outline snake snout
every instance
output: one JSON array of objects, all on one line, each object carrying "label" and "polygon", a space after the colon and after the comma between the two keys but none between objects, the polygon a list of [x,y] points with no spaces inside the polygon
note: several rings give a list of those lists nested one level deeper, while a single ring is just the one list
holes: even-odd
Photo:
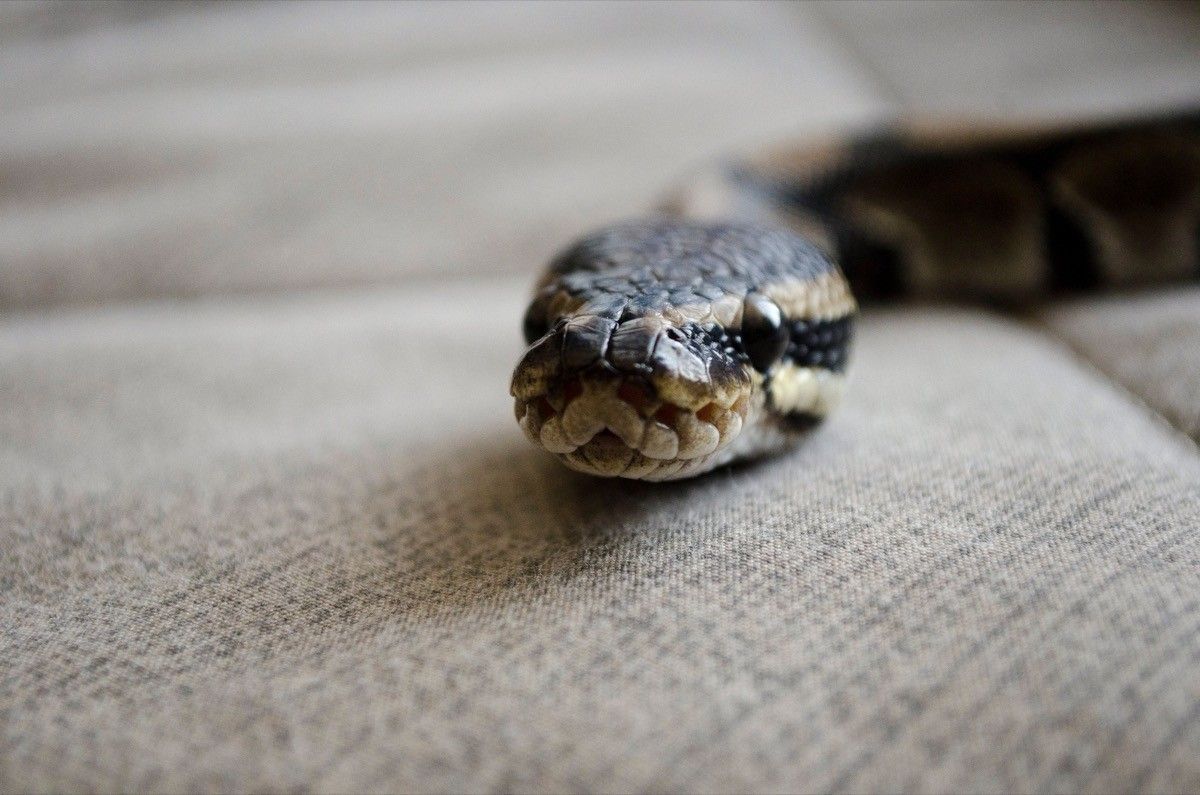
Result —
[{"label": "snake snout", "polygon": [[601,317],[587,316],[564,321],[529,348],[515,371],[512,384],[517,419],[532,442],[561,457],[570,467],[595,474],[656,479],[682,476],[723,449],[738,435],[750,411],[752,386],[749,377],[731,378],[723,368],[721,379],[715,379],[705,358],[691,346],[686,335],[658,318],[635,318],[619,323]]}]

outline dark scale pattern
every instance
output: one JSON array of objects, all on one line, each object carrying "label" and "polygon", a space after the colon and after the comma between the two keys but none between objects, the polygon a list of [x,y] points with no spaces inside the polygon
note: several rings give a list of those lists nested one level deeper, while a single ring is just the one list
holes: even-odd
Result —
[{"label": "dark scale pattern", "polygon": [[701,305],[731,294],[740,299],[753,290],[785,280],[812,280],[834,269],[833,264],[820,250],[802,238],[783,229],[745,223],[709,224],[671,220],[625,223],[589,236],[558,256],[550,266],[551,281],[542,292],[549,296],[561,289],[616,319],[660,309],[666,306]]},{"label": "dark scale pattern", "polygon": [[[798,180],[744,167],[731,169],[731,184],[776,206],[781,210],[825,227],[834,242],[839,262],[859,300],[891,299],[914,289],[905,272],[908,266],[907,240],[879,233],[852,208],[864,185],[889,188],[896,194],[913,193],[908,186],[920,185],[924,208],[940,202],[939,213],[912,219],[931,238],[970,208],[955,203],[952,193],[956,175],[971,175],[992,164],[1011,169],[1028,179],[1030,198],[1038,208],[1035,232],[1042,236],[1044,282],[1035,289],[1060,294],[1103,287],[1106,277],[1100,258],[1107,231],[1091,216],[1065,205],[1054,186],[1062,180],[1061,166],[1072,157],[1090,159],[1094,165],[1089,182],[1117,173],[1110,198],[1089,193],[1088,199],[1111,226],[1136,231],[1142,223],[1137,209],[1160,202],[1180,207],[1182,196],[1193,196],[1200,162],[1200,113],[1190,111],[1162,117],[1049,130],[1034,130],[982,138],[964,137],[956,143],[890,128],[848,140],[845,155],[829,162],[813,176]],[[1007,288],[986,280],[965,289],[955,281],[943,297],[1011,305],[1030,298],[1026,289]],[[1107,145],[1124,141],[1135,143],[1139,158],[1105,162]],[[987,185],[977,192],[976,203],[989,199]],[[1200,275],[1200,259],[1196,260],[1193,275]]]},{"label": "dark scale pattern", "polygon": [[811,367],[822,367],[837,372],[843,372],[847,365],[849,349],[852,336],[852,321],[849,316],[830,320],[798,320],[790,322],[790,339],[783,358],[792,362],[798,366]]},{"label": "dark scale pattern", "polygon": [[698,349],[710,352],[714,355],[726,356],[741,364],[749,364],[749,359],[742,349],[737,334],[729,332],[717,324],[698,325],[694,324],[688,324],[678,330],[682,335],[681,341],[686,341]]}]

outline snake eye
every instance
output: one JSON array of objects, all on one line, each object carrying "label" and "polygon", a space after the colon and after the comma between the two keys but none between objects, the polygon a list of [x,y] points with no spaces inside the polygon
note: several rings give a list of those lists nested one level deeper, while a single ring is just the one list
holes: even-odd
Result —
[{"label": "snake eye", "polygon": [[526,311],[523,321],[523,332],[526,343],[531,344],[546,335],[550,329],[541,303],[535,302]]},{"label": "snake eye", "polygon": [[753,366],[761,372],[766,372],[785,352],[789,338],[788,330],[783,321],[782,315],[777,305],[765,296],[756,293],[748,296],[744,301],[741,333],[744,349]]}]

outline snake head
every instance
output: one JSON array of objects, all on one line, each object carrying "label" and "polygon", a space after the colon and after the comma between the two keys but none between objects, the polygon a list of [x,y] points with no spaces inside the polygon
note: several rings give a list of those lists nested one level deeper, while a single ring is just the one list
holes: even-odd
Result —
[{"label": "snake head", "polygon": [[770,401],[770,380],[787,366],[793,328],[785,309],[766,289],[785,290],[794,284],[811,293],[822,271],[806,281],[796,274],[796,238],[771,230],[742,226],[707,226],[674,220],[615,226],[583,240],[553,261],[525,317],[524,328],[528,347],[513,373],[511,388],[517,419],[528,438],[573,469],[591,474],[655,480],[689,477],[739,457],[782,446],[785,434],[771,423],[778,415]]},{"label": "snake head", "polygon": [[700,467],[707,467],[739,434],[753,408],[755,373],[719,326],[677,325],[657,313],[616,320],[595,314],[585,305],[576,313],[561,319],[526,351],[511,379],[518,422],[532,442],[559,456],[570,468],[593,474],[653,479],[684,477]]}]

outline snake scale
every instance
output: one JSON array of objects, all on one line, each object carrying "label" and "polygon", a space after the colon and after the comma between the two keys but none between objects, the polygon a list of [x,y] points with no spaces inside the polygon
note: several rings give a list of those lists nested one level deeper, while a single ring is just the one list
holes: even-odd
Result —
[{"label": "snake scale", "polygon": [[555,257],[538,283],[523,323],[527,347],[510,381],[517,419],[528,438],[574,470],[600,475],[663,481],[693,476],[730,462],[785,450],[826,418],[842,399],[858,303],[895,299],[971,301],[1010,308],[1064,293],[1100,288],[1127,289],[1197,277],[1200,242],[1200,117],[1188,115],[1101,124],[1009,129],[916,125],[892,127],[731,163],[701,174],[657,217],[619,224],[591,233]]}]

